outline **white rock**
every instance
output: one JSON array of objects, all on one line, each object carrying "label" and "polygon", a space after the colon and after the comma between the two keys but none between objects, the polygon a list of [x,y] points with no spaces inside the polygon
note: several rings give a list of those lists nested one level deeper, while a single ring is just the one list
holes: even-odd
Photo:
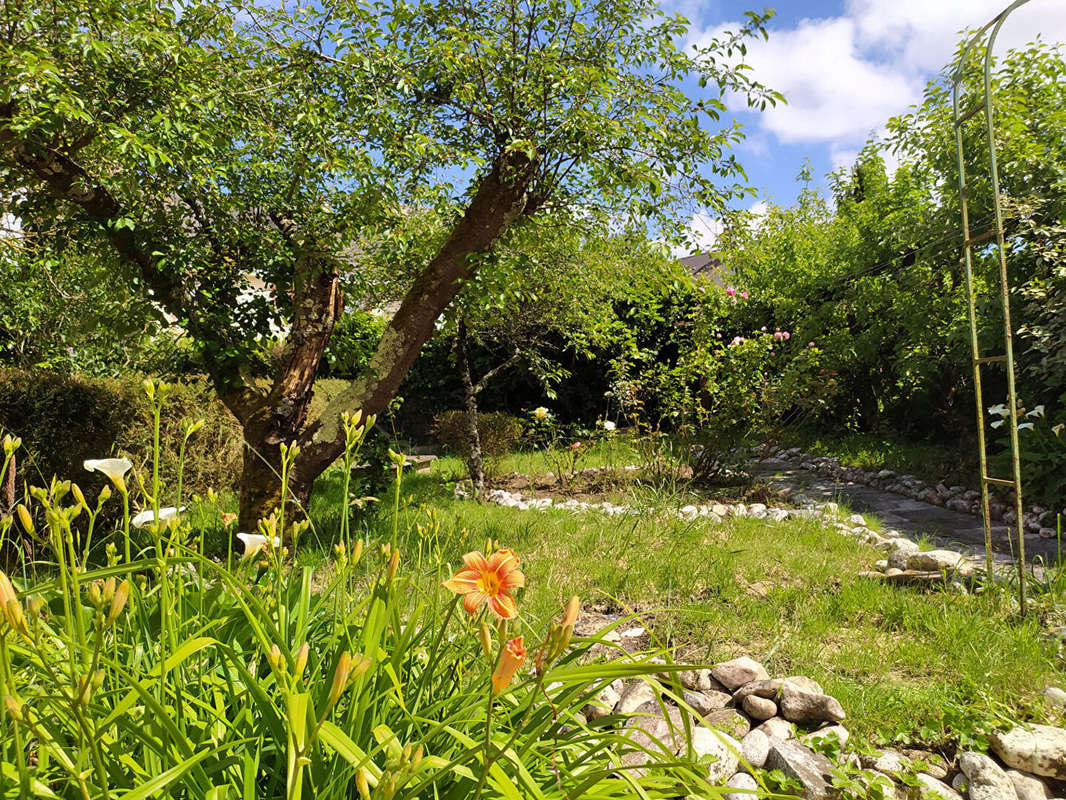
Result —
[{"label": "white rock", "polygon": [[1017,796],[1013,783],[1003,770],[989,757],[983,754],[968,751],[961,754],[959,758],[959,765],[966,778],[970,800],[1017,800]]},{"label": "white rock", "polygon": [[741,744],[725,733],[701,726],[693,729],[691,744],[693,752],[697,757],[712,756],[715,760],[708,766],[708,778],[713,783],[721,783],[737,771],[741,749]]},{"label": "white rock", "polygon": [[852,514],[847,518],[847,522],[851,525],[856,526],[866,526],[866,521],[865,517],[861,514]]},{"label": "white rock", "polygon": [[632,680],[625,686],[613,710],[615,714],[630,714],[645,703],[657,699],[654,691],[649,684],[642,680]]},{"label": "white rock", "polygon": [[780,702],[781,716],[792,722],[803,724],[827,722],[841,722],[845,717],[845,712],[838,700],[830,696],[809,691],[786,681],[782,686]]},{"label": "white rock", "polygon": [[605,687],[598,693],[595,703],[587,704],[582,710],[587,720],[592,721],[610,715],[620,698],[624,685],[621,679],[617,679]]},{"label": "white rock", "polygon": [[910,765],[910,759],[895,750],[887,749],[877,755],[863,758],[864,767],[893,776],[903,774]]},{"label": "white rock", "polygon": [[753,768],[762,768],[765,764],[770,748],[770,737],[760,729],[754,729],[745,736],[741,743],[742,754],[746,762]]},{"label": "white rock", "polygon": [[1046,701],[1053,706],[1060,708],[1066,708],[1066,691],[1059,687],[1050,685],[1045,687],[1043,694]]},{"label": "white rock", "polygon": [[915,776],[919,786],[922,797],[932,800],[963,800],[962,795],[943,782],[931,776],[924,773],[919,773]]},{"label": "white rock", "polygon": [[909,556],[906,563],[906,568],[914,570],[943,571],[951,571],[959,567],[966,560],[962,554],[952,550],[941,549],[914,553]]},{"label": "white rock", "polygon": [[1061,779],[1066,778],[1066,729],[1043,725],[1031,725],[1027,726],[1017,726],[1008,732],[992,734],[991,743],[993,751],[1010,767],[1040,776]]},{"label": "white rock", "polygon": [[742,772],[734,774],[727,782],[726,786],[730,788],[744,790],[739,792],[729,792],[724,795],[725,800],[753,800],[757,795],[759,787],[758,783],[751,775]]},{"label": "white rock", "polygon": [[760,697],[754,694],[744,697],[742,704],[742,709],[755,720],[764,721],[769,719],[777,715],[778,709],[777,705],[773,700]]},{"label": "white rock", "polygon": [[814,752],[794,740],[772,740],[765,768],[781,770],[785,775],[798,781],[803,787],[805,796],[811,800],[820,800],[828,795],[831,776],[835,766],[824,756]]},{"label": "white rock", "polygon": [[1013,784],[1019,800],[1048,800],[1049,794],[1046,784],[1039,778],[1017,770],[1011,769],[1006,771]]},{"label": "white rock", "polygon": [[793,725],[786,720],[780,717],[775,717],[764,722],[755,729],[763,733],[771,739],[789,739],[794,737],[795,733]]},{"label": "white rock", "polygon": [[747,683],[754,680],[768,679],[769,675],[761,664],[746,656],[719,664],[711,670],[711,675],[729,690],[733,691]]}]

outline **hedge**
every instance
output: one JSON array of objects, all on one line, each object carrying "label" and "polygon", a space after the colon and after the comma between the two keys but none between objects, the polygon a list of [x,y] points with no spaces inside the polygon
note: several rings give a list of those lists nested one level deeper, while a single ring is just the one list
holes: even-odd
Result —
[{"label": "hedge", "polygon": [[[23,445],[19,453],[18,482],[44,486],[54,476],[77,481],[83,488],[104,484],[102,476],[85,472],[82,463],[85,459],[127,455],[140,470],[150,466],[152,450],[151,407],[140,386],[145,376],[132,375],[111,380],[0,368],[0,431],[21,437]],[[175,485],[178,465],[178,453],[186,421],[204,419],[204,427],[192,436],[186,451],[183,481],[190,493],[236,489],[240,474],[242,451],[241,428],[219,399],[206,379],[194,377],[174,384],[161,421],[161,474],[167,485]],[[335,380],[317,381],[316,394],[308,415],[311,420],[347,382]]]}]

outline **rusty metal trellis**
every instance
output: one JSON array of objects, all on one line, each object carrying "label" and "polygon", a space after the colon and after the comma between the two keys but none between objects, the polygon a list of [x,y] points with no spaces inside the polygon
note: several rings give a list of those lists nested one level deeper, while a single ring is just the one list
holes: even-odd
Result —
[{"label": "rusty metal trellis", "polygon": [[[1010,486],[1014,489],[1017,542],[1018,598],[1022,615],[1026,610],[1026,568],[1021,470],[1017,424],[1018,420],[1007,261],[994,136],[994,123],[991,81],[992,52],[998,33],[1011,12],[1030,0],[1016,0],[967,40],[953,77],[952,96],[963,242],[963,263],[965,270],[977,413],[982,515],[984,525],[988,580],[993,581],[993,565],[989,485]],[[981,356],[979,343],[973,273],[973,247],[994,241],[998,254],[999,298],[1002,306],[1004,350],[1002,354]],[[985,430],[985,412],[981,376],[982,366],[1000,364],[1006,367],[1012,471],[1011,478],[990,476],[988,472]],[[974,235],[970,230],[968,185],[965,167],[963,125],[980,112],[984,112],[988,149],[990,185],[994,215],[993,226]],[[983,97],[964,111],[960,106],[965,68],[970,55],[984,41]]]}]

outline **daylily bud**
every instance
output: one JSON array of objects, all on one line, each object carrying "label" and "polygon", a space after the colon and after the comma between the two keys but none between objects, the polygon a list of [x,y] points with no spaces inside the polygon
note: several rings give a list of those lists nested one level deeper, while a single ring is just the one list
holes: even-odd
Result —
[{"label": "daylily bud", "polygon": [[21,439],[18,437],[13,437],[9,434],[6,434],[3,438],[3,447],[5,455],[10,455],[16,451],[21,445]]},{"label": "daylily bud", "polygon": [[576,595],[571,597],[564,611],[560,624],[563,628],[572,627],[576,624],[580,611],[580,600]]},{"label": "daylily bud", "polygon": [[412,756],[411,755],[410,765],[413,770],[417,769],[424,756],[424,747],[420,744],[415,750]]},{"label": "daylily bud", "polygon": [[31,619],[34,620],[38,619],[41,615],[45,606],[43,598],[38,595],[32,595],[27,601],[27,610]]},{"label": "daylily bud", "polygon": [[491,662],[492,660],[492,643],[491,632],[489,628],[485,623],[481,623],[479,630],[479,639],[481,647],[486,658]]},{"label": "daylily bud", "polygon": [[99,609],[103,602],[101,587],[100,583],[97,580],[89,584],[86,591],[88,600],[95,608]]},{"label": "daylily bud", "polygon": [[335,557],[338,563],[342,566],[346,565],[348,561],[348,556],[344,542],[337,543],[334,548]]},{"label": "daylily bud", "polygon": [[128,600],[131,588],[128,580],[123,580],[114,591],[110,609],[106,624],[109,626],[114,623],[123,610]]},{"label": "daylily bud", "polygon": [[24,721],[23,713],[23,704],[11,695],[6,695],[4,699],[5,708],[9,716],[16,722],[20,722]]},{"label": "daylily bud", "polygon": [[364,550],[364,543],[362,539],[358,539],[354,544],[350,558],[353,564],[357,564],[361,558]]},{"label": "daylily bud", "polygon": [[102,587],[102,599],[104,603],[110,603],[115,594],[116,586],[116,578],[112,576],[105,580]]},{"label": "daylily bud", "polygon": [[88,509],[88,506],[82,491],[77,484],[71,484],[71,492],[78,503]]},{"label": "daylily bud", "polygon": [[515,674],[525,661],[526,655],[526,649],[523,644],[523,637],[520,636],[507,642],[502,651],[499,662],[491,677],[492,688],[494,694],[499,694],[510,685]]},{"label": "daylily bud", "polygon": [[185,437],[189,437],[204,427],[205,421],[204,419],[199,419],[187,425],[185,433]]},{"label": "daylily bud", "polygon": [[398,549],[391,553],[387,571],[387,580],[391,581],[394,577],[398,568],[400,557],[400,553]]},{"label": "daylily bud", "polygon": [[149,399],[154,399],[155,395],[155,384],[151,378],[145,378],[141,385],[142,390]]},{"label": "daylily bud", "polygon": [[98,496],[97,507],[99,508],[111,498],[112,492],[109,485],[105,485],[101,490]]},{"label": "daylily bud", "polygon": [[350,681],[353,682],[363,676],[369,669],[372,664],[372,659],[366,655],[359,655],[353,661],[352,668],[350,677]]},{"label": "daylily bud", "polygon": [[298,650],[295,657],[294,672],[296,678],[301,679],[307,664],[309,655],[309,645],[305,641]]},{"label": "daylily bud", "polygon": [[356,786],[362,800],[370,800],[371,796],[366,770],[360,766],[356,773]]},{"label": "daylily bud", "polygon": [[12,629],[25,635],[28,631],[25,619],[21,605],[17,599],[12,599],[7,602],[4,609],[4,615],[8,623]]},{"label": "daylily bud", "polygon": [[281,660],[281,652],[278,645],[274,644],[266,657],[267,662],[273,670],[277,671],[279,668]]},{"label": "daylily bud", "polygon": [[352,662],[351,655],[347,652],[343,652],[340,656],[336,667],[327,707],[331,708],[339,701],[340,697],[347,685],[351,674],[352,666]]},{"label": "daylily bud", "polygon": [[21,525],[26,533],[32,535],[35,533],[35,527],[30,513],[24,504],[20,504],[15,508]]}]

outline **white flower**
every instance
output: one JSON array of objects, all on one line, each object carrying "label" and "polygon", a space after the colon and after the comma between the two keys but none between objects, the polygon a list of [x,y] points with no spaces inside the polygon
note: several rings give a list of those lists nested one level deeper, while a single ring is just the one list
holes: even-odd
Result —
[{"label": "white flower", "polygon": [[117,488],[125,491],[124,476],[133,466],[130,460],[126,458],[87,459],[83,463],[85,470],[99,472],[105,474]]},{"label": "white flower", "polygon": [[1022,423],[1017,426],[1018,430],[1030,429],[1034,429],[1034,423]]},{"label": "white flower", "polygon": [[997,428],[1003,425],[1004,424],[1004,420],[1000,419],[991,423],[990,427],[993,428]]},{"label": "white flower", "polygon": [[616,423],[610,420],[603,420],[601,423],[601,427],[608,432],[612,432],[616,430]]},{"label": "white flower", "polygon": [[265,536],[259,534],[245,533],[236,533],[236,537],[243,543],[243,549],[242,558],[249,558],[262,551],[267,545],[269,541],[274,548],[280,547],[281,543],[280,537],[274,537],[272,542]]},{"label": "white flower", "polygon": [[1066,423],[1060,423],[1052,428],[1053,433],[1057,436],[1061,434],[1064,428],[1066,428]]},{"label": "white flower", "polygon": [[1045,413],[1045,406],[1042,404],[1035,407],[1024,416],[1028,417],[1043,417]]},{"label": "white flower", "polygon": [[1009,416],[1010,410],[1005,404],[1002,403],[988,408],[988,413],[998,415],[1004,417]]},{"label": "white flower", "polygon": [[[155,520],[155,515],[153,509],[147,509],[134,516],[131,520],[131,524],[137,528],[143,528]],[[177,517],[179,513],[185,510],[184,506],[180,508],[172,507],[165,507],[160,509],[158,518],[160,522]]]},{"label": "white flower", "polygon": [[533,410],[532,413],[535,419],[542,420],[546,419],[551,415],[548,409],[544,407],[538,407]]}]

